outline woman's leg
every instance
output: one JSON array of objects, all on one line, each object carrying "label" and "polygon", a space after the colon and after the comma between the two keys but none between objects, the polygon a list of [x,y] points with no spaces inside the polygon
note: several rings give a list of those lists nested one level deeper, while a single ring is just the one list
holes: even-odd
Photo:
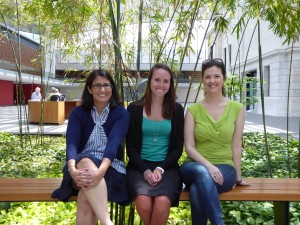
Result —
[{"label": "woman's leg", "polygon": [[77,201],[77,205],[76,224],[79,225],[85,225],[87,224],[96,225],[98,220],[96,215],[90,205],[84,194],[80,191],[79,190]]},{"label": "woman's leg", "polygon": [[145,225],[151,225],[151,221],[153,206],[153,197],[144,195],[138,195],[135,199],[135,203],[137,211],[142,220],[144,224]]},{"label": "woman's leg", "polygon": [[223,185],[220,185],[216,183],[216,186],[219,194],[225,192],[226,192],[230,190],[235,186],[236,180],[236,171],[234,167],[230,165],[226,164],[219,164],[215,166],[220,170],[220,171],[222,175],[224,180]]},{"label": "woman's leg", "polygon": [[169,218],[171,203],[170,199],[166,196],[156,196],[155,198],[154,196],[154,201],[151,219],[151,225],[163,225],[167,224],[168,218]]},{"label": "woman's leg", "polygon": [[[181,175],[182,173],[183,182],[189,187],[194,184],[193,190],[192,188],[191,198],[194,198],[193,193],[199,193],[194,200],[195,201],[191,201],[191,206],[193,211],[194,217],[198,213],[204,212],[207,215],[199,219],[198,223],[192,225],[201,224],[205,224],[208,217],[212,225],[223,225],[224,223],[222,217],[222,211],[220,203],[217,189],[215,183],[206,168],[206,167],[199,163],[194,162],[190,162],[182,165],[180,169]],[[195,204],[197,197],[198,204]],[[197,221],[193,219],[193,221]]]},{"label": "woman's leg", "polygon": [[199,194],[195,184],[192,184],[189,189],[191,198],[190,197],[191,210],[192,224],[195,225],[207,225],[208,218],[201,204],[201,199],[199,196]]},{"label": "woman's leg", "polygon": [[166,196],[161,196],[153,197],[144,195],[140,195],[136,197],[135,202],[137,211],[142,220],[144,224],[145,225],[163,225],[167,224],[167,221],[169,217],[170,211],[171,203],[168,197]]},{"label": "woman's leg", "polygon": [[[107,188],[106,183],[104,177],[101,182],[97,185],[91,188],[87,189],[81,189],[80,192],[84,195],[88,202],[90,206],[96,215],[97,217],[103,225],[111,225],[113,224],[109,216],[107,194]],[[97,168],[93,161],[87,158],[82,158],[77,164],[77,168],[80,168],[97,169]],[[81,208],[87,205],[84,205],[86,204],[81,204],[82,207],[79,208],[79,210],[86,210]],[[83,212],[79,212],[80,214]]]}]

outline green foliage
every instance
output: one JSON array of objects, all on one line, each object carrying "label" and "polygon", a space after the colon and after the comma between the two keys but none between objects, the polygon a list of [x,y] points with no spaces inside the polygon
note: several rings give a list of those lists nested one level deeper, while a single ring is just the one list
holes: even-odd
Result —
[{"label": "green foliage", "polygon": [[[274,224],[273,217],[274,215],[272,202],[229,202],[221,202],[226,225],[227,224],[260,224],[269,225]],[[257,133],[244,133],[243,138],[243,145],[242,173],[244,177],[268,177],[268,167],[263,134]],[[292,177],[297,177],[297,168],[298,164],[297,159],[298,152],[297,147],[299,145],[299,141],[295,140],[290,140],[288,144],[286,139],[272,134],[268,134],[268,138],[271,157],[271,161],[274,177],[288,177],[287,144],[289,145],[290,165],[292,173]],[[295,225],[300,223],[300,217],[298,212],[300,211],[300,203],[296,202],[292,202],[290,208],[291,224]]]},{"label": "green foliage", "polygon": [[[252,105],[258,102],[258,96],[257,98],[255,93],[252,98],[246,97],[248,96],[243,96],[243,93],[252,91],[254,93],[256,92],[256,87],[257,79],[254,77],[241,77],[237,75],[229,75],[226,79],[226,84],[225,82],[226,88],[226,93],[228,97],[228,98],[233,99],[239,98],[239,101],[245,105]],[[252,83],[254,84],[252,88],[250,89],[246,89],[247,84],[250,84],[248,83]]]},{"label": "green foliage", "polygon": [[94,11],[93,1],[81,0],[58,0],[54,1],[40,0],[33,0],[24,2],[24,14],[29,16],[26,18],[31,18],[31,22],[39,20],[43,30],[43,33],[51,34],[51,38],[59,38],[66,43],[73,42],[78,34],[83,31],[84,28],[89,22]]},{"label": "green foliage", "polygon": [[5,133],[0,132],[0,176],[3,177],[59,177],[63,174],[61,174],[62,163],[64,159],[65,155],[65,139],[60,137],[44,137],[44,141],[42,145],[38,142],[38,139],[32,139],[32,146],[27,146],[22,149],[18,143],[20,143],[20,137],[16,135],[12,135]]},{"label": "green foliage", "polygon": [[229,29],[228,28],[229,21],[224,18],[225,17],[220,16],[216,16],[213,20],[215,23],[215,25],[214,30],[217,31],[224,32]]},{"label": "green foliage", "polygon": [[285,37],[285,43],[290,43],[297,38],[299,38],[300,30],[300,23],[299,19],[300,11],[300,5],[299,1],[289,0],[278,0],[274,1],[268,1],[269,7],[265,9],[264,18],[265,20],[270,21],[270,27],[277,36],[281,37]]},{"label": "green foliage", "polygon": [[[290,165],[291,171],[291,176],[295,178],[298,172],[297,170],[298,166],[298,152],[297,145],[299,145],[298,141],[294,140],[289,140],[289,149],[287,149],[287,141],[283,138],[272,134],[268,134],[268,144],[270,151],[271,164],[273,169],[273,173],[274,177],[289,177],[288,168]],[[242,172],[245,177],[268,177],[268,165],[265,148],[264,138],[262,134],[256,133],[245,133],[243,143],[244,147],[243,158],[243,167]]]},{"label": "green foliage", "polygon": [[0,219],[0,224],[11,225],[16,225],[14,224],[23,225],[38,225],[36,224],[51,225],[55,224],[58,225],[66,225],[75,224],[76,214],[76,203],[74,202],[69,203],[59,202],[53,202],[49,203],[45,202],[25,202],[20,203],[16,202],[17,203],[11,203],[9,210],[1,210]]},{"label": "green foliage", "polygon": [[[44,144],[39,144],[32,140],[32,148],[28,147],[21,149],[18,144],[19,142],[19,136],[5,133],[0,133],[0,175],[3,177],[61,177],[61,170],[65,155],[65,138],[54,136],[44,136]],[[35,202],[18,202],[14,203],[0,203],[0,224],[18,224],[22,225],[51,224],[75,224],[76,210],[76,203],[52,202],[43,202],[39,203]],[[223,216],[226,224],[255,224],[270,225],[274,224],[273,217],[274,215],[272,202],[250,202],[228,201],[222,201]],[[256,133],[245,133],[243,143],[244,147],[242,168],[244,177],[267,177],[267,165],[266,161],[264,139],[262,134]],[[297,140],[290,140],[289,143],[283,138],[268,133],[268,136],[274,177],[288,177],[287,167],[287,144],[289,145],[289,153],[292,173],[292,177],[297,177],[297,150],[299,143]],[[167,224],[175,225],[191,225],[190,210],[190,202],[180,202],[178,207],[171,208],[171,213]],[[290,207],[290,225],[300,225],[300,203],[296,202],[291,202]],[[140,222],[139,216],[135,213],[135,224],[138,225]],[[180,159],[180,164],[186,158],[185,151]],[[129,205],[126,209],[126,215],[128,215],[129,209]]]},{"label": "green foliage", "polygon": [[171,208],[171,212],[169,217],[168,224],[185,225],[191,225],[190,208],[190,203],[188,202],[179,202],[179,205],[180,206]]},{"label": "green foliage", "polygon": [[[38,143],[38,138],[32,140],[32,147],[28,146],[23,149],[21,149],[18,143],[20,143],[20,137],[17,135],[12,135],[4,132],[0,132],[0,177],[61,177],[62,175],[61,171],[63,162],[65,157],[65,137],[51,137],[45,136],[43,144]],[[12,225],[15,224],[24,225],[49,224],[58,224],[62,225],[75,224],[76,206],[75,202],[68,203],[58,202],[31,202],[17,202],[15,203],[0,203],[0,224]]]},{"label": "green foliage", "polygon": [[[272,219],[273,215],[273,204],[268,202],[257,203],[251,202],[222,202],[223,213],[226,218],[226,224],[264,224],[268,224],[268,222],[272,222],[271,224],[273,224]],[[256,207],[258,203],[260,207]]]}]

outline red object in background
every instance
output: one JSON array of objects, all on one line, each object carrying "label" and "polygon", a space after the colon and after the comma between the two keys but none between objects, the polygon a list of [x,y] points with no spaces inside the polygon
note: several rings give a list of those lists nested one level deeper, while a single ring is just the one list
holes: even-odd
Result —
[{"label": "red object in background", "polygon": [[[17,103],[17,96],[23,96],[20,94],[21,90],[19,85],[16,85],[11,81],[0,80],[0,106],[9,106],[16,105]],[[18,98],[18,104],[27,104],[31,97],[32,92],[34,92],[36,87],[40,87],[41,89],[41,86],[36,84],[23,84],[23,89],[24,95],[23,99]]]},{"label": "red object in background", "polygon": [[14,103],[14,85],[12,81],[8,81],[0,80],[0,105],[2,106],[6,106],[13,105]]}]

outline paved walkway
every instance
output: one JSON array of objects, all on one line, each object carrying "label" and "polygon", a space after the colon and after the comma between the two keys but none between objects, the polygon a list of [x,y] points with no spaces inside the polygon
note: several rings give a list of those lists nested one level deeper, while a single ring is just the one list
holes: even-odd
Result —
[{"label": "paved walkway", "polygon": [[[268,133],[270,133],[285,137],[287,136],[287,127],[289,131],[288,134],[292,137],[296,139],[299,139],[300,122],[300,118],[298,117],[290,117],[288,121],[287,122],[287,117],[267,116],[265,118],[266,129]],[[246,119],[246,123],[244,131],[247,132],[262,132],[264,131],[263,124],[263,119],[261,114],[257,114],[252,112],[247,112]]]},{"label": "paved walkway", "polygon": [[[28,133],[32,134],[41,133],[52,135],[64,135],[66,131],[68,119],[64,121],[66,122],[62,125],[48,124],[44,124],[44,126],[40,126],[37,124],[27,124],[27,116],[28,110],[27,106],[22,106],[20,111],[20,107],[18,113],[18,107],[16,106],[7,106],[5,107],[0,107],[0,132],[3,131],[14,134],[19,134],[20,132],[20,127],[22,127],[22,133]],[[20,125],[20,119],[18,118],[22,118],[22,122]]]},{"label": "paved walkway", "polygon": [[[27,106],[22,106],[22,112],[21,116],[22,120],[22,129],[23,133],[28,133],[33,134],[41,132],[45,134],[54,135],[64,135],[66,131],[67,123],[67,119],[63,125],[55,125],[43,124],[42,131],[40,126],[36,124],[26,124],[27,118]],[[5,131],[9,133],[18,134],[20,133],[19,119],[18,114],[18,110],[17,106],[8,106],[6,107],[0,107],[0,132]],[[287,133],[287,122],[286,117],[266,116],[266,129],[268,133],[276,134],[281,136],[286,137]],[[263,124],[262,115],[250,112],[247,112],[246,118],[246,122],[244,132],[264,132]],[[293,118],[289,118],[289,135],[297,140],[299,138],[299,134],[300,118],[296,117],[291,117]]]}]

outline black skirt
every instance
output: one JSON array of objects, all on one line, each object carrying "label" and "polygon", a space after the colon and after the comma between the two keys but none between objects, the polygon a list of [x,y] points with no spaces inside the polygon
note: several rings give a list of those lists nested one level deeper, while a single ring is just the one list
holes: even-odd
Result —
[{"label": "black skirt", "polygon": [[[144,178],[143,174],[139,171],[134,168],[129,166],[127,169],[126,182],[127,187],[129,194],[131,202],[139,195],[156,196],[166,196],[171,200],[171,207],[178,206],[179,198],[182,188],[182,184],[178,167],[174,167],[164,171],[161,182],[155,186],[150,186]],[[145,161],[145,162],[152,171],[161,164],[157,162],[153,162]]]}]

